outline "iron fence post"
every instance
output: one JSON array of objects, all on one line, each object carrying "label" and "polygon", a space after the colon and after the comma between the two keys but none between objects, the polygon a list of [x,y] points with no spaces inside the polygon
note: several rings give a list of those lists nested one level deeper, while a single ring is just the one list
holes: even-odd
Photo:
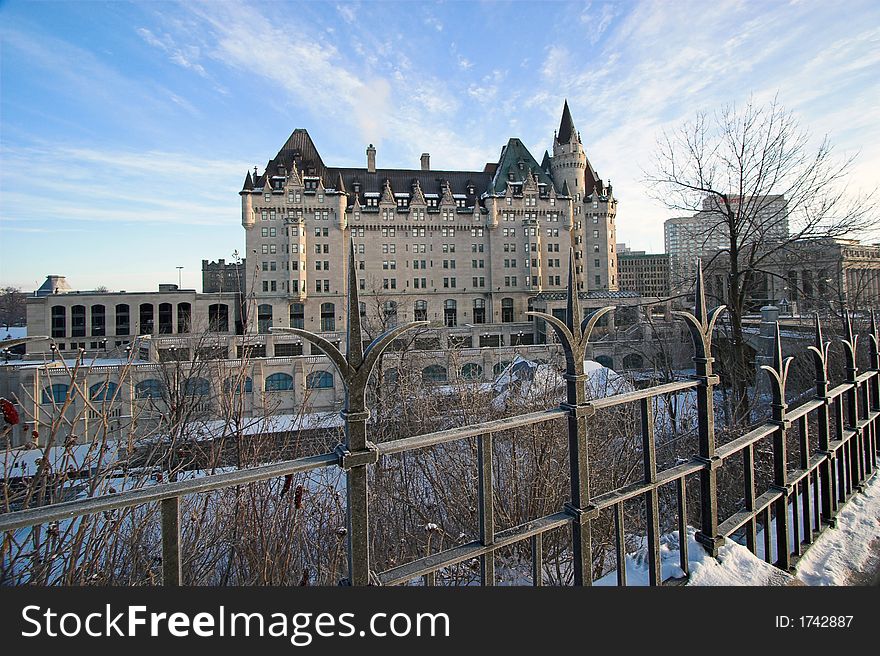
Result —
[{"label": "iron fence post", "polygon": [[336,448],[340,465],[346,473],[347,502],[346,513],[349,580],[341,582],[355,586],[367,586],[375,580],[370,567],[370,545],[368,467],[378,462],[378,449],[368,440],[367,422],[371,414],[366,405],[366,391],[371,372],[383,351],[399,336],[414,328],[427,325],[427,321],[410,322],[390,329],[375,339],[364,350],[354,252],[354,241],[350,240],[348,264],[347,317],[346,355],[342,354],[335,345],[319,335],[297,328],[272,328],[273,331],[294,333],[315,345],[328,356],[340,374],[345,387],[345,403],[341,414],[344,421],[345,441]]},{"label": "iron fence post", "polygon": [[574,250],[570,249],[568,280],[566,321],[545,313],[531,312],[527,314],[541,318],[552,326],[558,337],[564,353],[566,362],[566,401],[560,407],[567,411],[567,428],[569,447],[570,481],[570,499],[564,506],[564,511],[572,516],[573,577],[575,585],[592,585],[592,560],[591,523],[598,515],[598,508],[590,503],[590,468],[588,446],[588,428],[586,420],[594,411],[586,399],[584,358],[590,336],[599,319],[614,308],[609,306],[598,310],[582,320],[574,271]]},{"label": "iron fence post", "polygon": [[817,312],[814,317],[815,323],[815,340],[813,345],[807,348],[813,353],[815,374],[816,396],[822,403],[817,412],[818,446],[819,452],[826,457],[819,466],[819,494],[821,498],[821,506],[822,520],[833,526],[835,522],[835,512],[833,476],[835,454],[830,448],[830,412],[831,400],[828,396],[828,388],[829,384],[827,374],[828,354],[831,343],[824,340],[819,316]]},{"label": "iron fence post", "polygon": [[694,537],[712,557],[716,557],[724,539],[718,532],[717,470],[723,464],[715,451],[714,387],[719,380],[712,370],[713,359],[711,355],[712,335],[715,323],[726,306],[719,306],[711,310],[707,309],[701,264],[698,259],[695,287],[695,313],[677,311],[672,313],[687,323],[694,347],[695,379],[700,382],[696,390],[698,416],[699,458],[705,465],[700,471],[701,527]]},{"label": "iron fence post", "polygon": [[864,471],[863,457],[864,449],[864,429],[859,427],[859,391],[857,355],[858,335],[853,333],[851,313],[847,312],[846,317],[846,337],[842,340],[846,357],[845,375],[845,381],[849,386],[846,392],[846,421],[845,428],[853,432],[852,436],[847,439],[847,450],[849,469],[849,482],[848,491],[863,489]]},{"label": "iron fence post", "polygon": [[163,586],[182,586],[182,574],[180,552],[181,535],[180,530],[180,516],[179,497],[174,496],[160,501],[161,513],[162,558]]},{"label": "iron fence post", "polygon": [[775,503],[775,524],[777,543],[777,557],[776,566],[787,571],[791,566],[791,548],[788,512],[789,497],[793,490],[788,481],[787,456],[787,430],[790,426],[790,421],[786,419],[786,411],[785,390],[789,367],[794,358],[790,357],[783,358],[778,320],[774,325],[775,334],[772,366],[762,365],[762,369],[769,375],[772,394],[771,408],[772,414],[771,422],[776,425],[773,435],[773,468],[774,472],[772,488],[781,493]]},{"label": "iron fence post", "polygon": [[[869,412],[880,412],[880,337],[874,310],[871,314],[871,323],[869,341],[870,367],[874,374],[869,385]],[[878,429],[880,429],[880,416],[871,422],[869,434],[869,463],[871,473],[877,469],[877,449]]]}]

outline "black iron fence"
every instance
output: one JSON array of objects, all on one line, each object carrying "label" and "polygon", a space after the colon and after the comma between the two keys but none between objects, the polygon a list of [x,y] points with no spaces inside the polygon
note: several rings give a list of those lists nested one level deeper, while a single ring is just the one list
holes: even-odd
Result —
[{"label": "black iron fence", "polygon": [[[878,419],[880,415],[880,352],[876,322],[872,319],[869,347],[870,369],[860,374],[857,364],[857,339],[849,322],[845,340],[846,382],[829,390],[828,371],[829,343],[825,341],[817,318],[812,350],[815,367],[815,397],[790,411],[784,401],[790,358],[783,359],[777,324],[773,366],[765,366],[772,388],[772,418],[723,446],[716,446],[713,391],[719,380],[712,370],[711,342],[714,325],[723,308],[707,309],[700,271],[697,278],[695,313],[676,313],[688,325],[694,346],[695,374],[691,379],[595,399],[586,398],[584,359],[590,335],[600,317],[614,308],[606,307],[582,319],[570,269],[566,320],[535,312],[555,330],[566,356],[566,400],[558,408],[375,444],[369,438],[366,396],[370,374],[381,353],[396,337],[427,322],[415,322],[392,329],[363,349],[354,258],[349,256],[348,337],[345,356],[326,339],[299,329],[280,329],[297,334],[322,349],[338,369],[346,387],[344,443],[330,453],[19,511],[0,515],[0,532],[150,503],[161,503],[162,563],[165,585],[181,585],[180,498],[185,496],[335,466],[346,473],[348,585],[405,584],[421,577],[425,584],[434,585],[437,571],[478,558],[482,585],[495,585],[495,555],[502,548],[529,542],[533,585],[543,584],[543,537],[550,531],[570,527],[572,570],[575,586],[592,584],[591,526],[602,511],[613,513],[618,584],[626,585],[624,504],[632,499],[644,501],[649,584],[662,585],[660,492],[666,485],[674,488],[681,571],[688,575],[687,525],[689,516],[687,482],[692,476],[700,481],[697,540],[714,557],[727,537],[744,535],[747,547],[757,554],[758,525],[763,527],[763,557],[786,571],[822,529],[833,524],[839,507],[876,471]],[[417,450],[476,437],[479,538],[378,572],[371,567],[369,512],[369,470],[384,456]],[[567,421],[570,491],[567,502],[556,511],[504,530],[496,530],[493,499],[493,435],[564,417]],[[637,403],[640,409],[643,480],[594,496],[590,488],[589,436],[607,409]],[[699,450],[689,461],[658,471],[655,441],[654,398],[691,390],[696,394]],[[718,469],[738,457],[742,464],[742,509],[719,521]],[[765,490],[757,490],[755,449],[762,440],[772,441],[773,481]],[[791,462],[786,451],[792,430],[800,442],[798,462]],[[810,440],[810,430],[817,430],[817,440]]]}]

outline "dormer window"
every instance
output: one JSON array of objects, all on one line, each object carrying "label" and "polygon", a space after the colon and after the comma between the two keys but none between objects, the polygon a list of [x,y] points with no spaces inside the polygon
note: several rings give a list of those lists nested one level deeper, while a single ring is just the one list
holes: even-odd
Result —
[{"label": "dormer window", "polygon": [[360,193],[360,188],[361,186],[359,182],[355,182],[353,186],[353,189],[354,193]]}]

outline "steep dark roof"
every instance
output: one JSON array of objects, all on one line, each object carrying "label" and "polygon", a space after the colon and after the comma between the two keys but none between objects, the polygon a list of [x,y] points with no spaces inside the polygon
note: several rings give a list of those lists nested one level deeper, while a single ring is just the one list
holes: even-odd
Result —
[{"label": "steep dark roof", "polygon": [[548,151],[546,149],[541,163],[541,169],[549,174],[551,167],[551,159]]},{"label": "steep dark roof", "polygon": [[552,180],[543,170],[522,142],[516,138],[511,138],[503,149],[493,180],[493,189],[495,193],[504,193],[507,188],[507,181],[521,182],[526,179],[530,170],[539,183],[544,183],[548,185],[548,190],[553,187]]},{"label": "steep dark roof", "polygon": [[265,185],[267,172],[269,176],[276,175],[278,166],[283,166],[289,173],[294,163],[301,175],[315,175],[320,177],[328,187],[333,179],[327,175],[327,168],[324,164],[307,130],[297,128],[293,132],[274,158],[268,162],[265,173],[254,183],[257,188]]},{"label": "steep dark roof", "polygon": [[[346,189],[351,197],[358,196],[363,204],[365,193],[382,194],[387,179],[393,193],[411,193],[417,180],[423,194],[442,196],[444,186],[448,180],[452,194],[467,195],[468,206],[473,206],[475,199],[491,184],[491,176],[483,172],[471,171],[453,171],[410,169],[377,169],[375,173],[368,173],[366,168],[337,168],[329,169],[334,177],[341,177]],[[360,183],[359,192],[354,193],[355,183]],[[469,186],[473,193],[469,193]]]},{"label": "steep dark roof", "polygon": [[242,191],[250,191],[254,189],[253,180],[250,171],[248,171],[245,178],[243,186]]},{"label": "steep dark roof", "polygon": [[393,193],[412,193],[414,184],[418,181],[422,194],[442,197],[447,181],[453,195],[467,197],[467,207],[473,207],[482,192],[506,193],[508,181],[523,182],[531,173],[539,184],[546,184],[548,190],[555,186],[545,169],[549,169],[549,154],[545,153],[545,166],[540,166],[525,146],[519,139],[513,138],[503,148],[497,164],[487,164],[483,171],[457,171],[406,169],[377,169],[373,174],[365,168],[339,168],[326,166],[307,131],[296,128],[274,158],[267,163],[266,172],[259,176],[248,174],[245,180],[245,190],[264,187],[270,177],[280,174],[279,167],[283,167],[287,176],[295,169],[303,176],[320,176],[325,187],[335,187],[338,192],[347,194],[351,205],[356,195],[365,206],[365,194],[382,194],[387,179]]},{"label": "steep dark roof", "polygon": [[562,117],[556,139],[559,144],[568,143],[571,141],[573,136],[577,137],[577,133],[572,118],[567,101],[565,99]]}]

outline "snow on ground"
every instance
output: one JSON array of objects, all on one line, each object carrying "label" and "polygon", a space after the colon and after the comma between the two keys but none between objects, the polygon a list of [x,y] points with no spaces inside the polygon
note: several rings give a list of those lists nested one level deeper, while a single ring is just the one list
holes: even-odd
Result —
[{"label": "snow on ground", "polygon": [[875,475],[866,487],[864,494],[857,494],[842,508],[837,517],[837,526],[825,530],[799,561],[796,568],[796,575],[803,583],[813,586],[846,585],[865,585],[873,582],[880,566],[880,475]]},{"label": "snow on ground", "polygon": [[[836,528],[827,528],[809,548],[797,564],[794,576],[762,560],[763,542],[762,531],[758,531],[758,556],[754,555],[743,545],[729,539],[720,548],[718,559],[712,559],[695,539],[695,529],[688,527],[688,557],[690,573],[688,586],[771,586],[801,583],[810,586],[870,585],[876,581],[880,565],[880,475],[875,475],[862,494],[856,494],[843,508],[838,515]],[[662,579],[682,577],[683,573],[679,565],[678,532],[661,537],[660,551]],[[627,586],[648,586],[648,564],[645,546],[626,557]],[[617,586],[616,570],[593,582],[598,586]]]},{"label": "snow on ground", "polygon": [[23,338],[27,336],[27,328],[23,326],[5,326],[0,328],[0,340],[17,339]]},{"label": "snow on ground", "polygon": [[774,586],[790,584],[795,579],[791,575],[760,559],[749,551],[746,547],[728,539],[720,549],[717,560],[711,558],[698,543],[696,561],[692,566],[691,575],[687,586]]},{"label": "snow on ground", "polygon": [[[757,558],[745,547],[728,539],[720,549],[718,560],[712,559],[695,539],[695,529],[688,526],[688,562],[690,573],[689,586],[751,586],[786,585],[793,580],[792,576]],[[684,577],[679,562],[680,557],[678,531],[660,537],[661,579]],[[646,547],[626,556],[626,586],[647,586],[649,582],[649,569]],[[594,586],[617,586],[616,570],[593,582]]]}]

